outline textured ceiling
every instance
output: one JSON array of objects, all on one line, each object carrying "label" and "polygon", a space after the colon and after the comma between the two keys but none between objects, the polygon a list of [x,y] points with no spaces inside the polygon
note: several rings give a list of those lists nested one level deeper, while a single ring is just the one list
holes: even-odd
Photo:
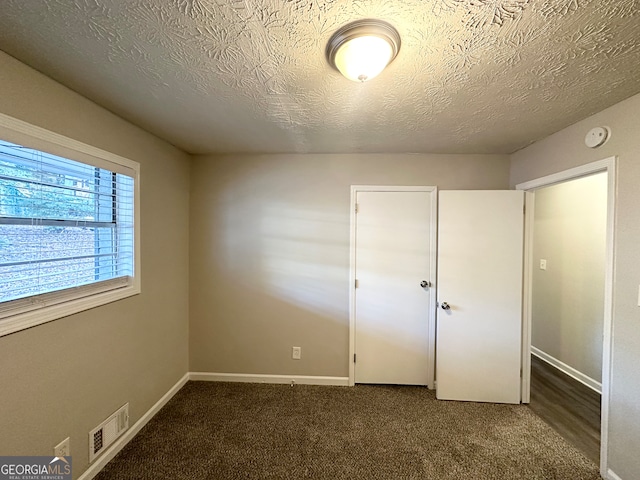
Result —
[{"label": "textured ceiling", "polygon": [[[348,0],[2,0],[0,12],[0,49],[30,65],[121,116],[191,153],[238,152],[374,152],[509,153],[640,91],[640,0]],[[364,84],[348,81],[325,63],[324,50],[329,36],[343,24],[366,16],[391,22],[403,37],[399,56],[380,76]]]}]

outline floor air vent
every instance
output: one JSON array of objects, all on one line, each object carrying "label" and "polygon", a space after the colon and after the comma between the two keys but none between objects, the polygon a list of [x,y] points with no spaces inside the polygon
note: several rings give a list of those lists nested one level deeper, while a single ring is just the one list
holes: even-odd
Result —
[{"label": "floor air vent", "polygon": [[129,418],[128,409],[129,405],[128,403],[119,409],[98,426],[89,433],[89,461],[91,462],[111,445],[122,433],[128,429],[129,425]]}]

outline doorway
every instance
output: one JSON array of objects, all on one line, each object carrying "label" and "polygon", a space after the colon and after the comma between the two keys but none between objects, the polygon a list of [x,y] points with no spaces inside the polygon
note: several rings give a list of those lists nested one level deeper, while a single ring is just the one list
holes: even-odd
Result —
[{"label": "doorway", "polygon": [[[600,471],[606,473],[606,456],[611,344],[613,258],[613,231],[615,180],[615,158],[610,158],[516,186],[526,192],[526,219],[523,357],[523,376],[522,391],[523,403],[529,403],[568,440],[584,450],[592,459],[597,460],[597,438],[585,438],[600,425]],[[602,395],[600,409],[599,404],[599,389]],[[538,389],[532,394],[532,384]]]}]

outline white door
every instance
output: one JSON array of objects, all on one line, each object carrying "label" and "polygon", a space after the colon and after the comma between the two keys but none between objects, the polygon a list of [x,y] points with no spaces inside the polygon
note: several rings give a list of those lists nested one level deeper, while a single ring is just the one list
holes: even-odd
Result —
[{"label": "white door", "polygon": [[434,282],[431,276],[435,271],[432,257],[435,247],[435,236],[432,231],[436,192],[434,187],[431,191],[356,191],[355,276],[358,282],[355,291],[355,383],[427,385],[433,379],[433,354],[430,349],[430,318],[435,307],[435,294],[429,286],[421,286],[421,282]]},{"label": "white door", "polygon": [[441,191],[439,198],[438,250],[438,291],[436,365],[437,399],[505,403],[520,403],[523,237],[523,191]]}]

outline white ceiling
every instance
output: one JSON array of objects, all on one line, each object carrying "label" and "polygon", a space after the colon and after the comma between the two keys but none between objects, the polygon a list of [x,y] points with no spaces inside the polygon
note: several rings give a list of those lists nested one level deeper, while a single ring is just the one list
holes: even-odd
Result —
[{"label": "white ceiling", "polygon": [[[108,109],[191,153],[251,152],[374,152],[509,153],[640,91],[640,0],[203,0],[2,0],[0,15],[0,48]],[[364,84],[348,81],[327,65],[324,54],[326,42],[335,30],[354,19],[381,18],[395,25],[403,40],[398,57],[380,76]]]}]

